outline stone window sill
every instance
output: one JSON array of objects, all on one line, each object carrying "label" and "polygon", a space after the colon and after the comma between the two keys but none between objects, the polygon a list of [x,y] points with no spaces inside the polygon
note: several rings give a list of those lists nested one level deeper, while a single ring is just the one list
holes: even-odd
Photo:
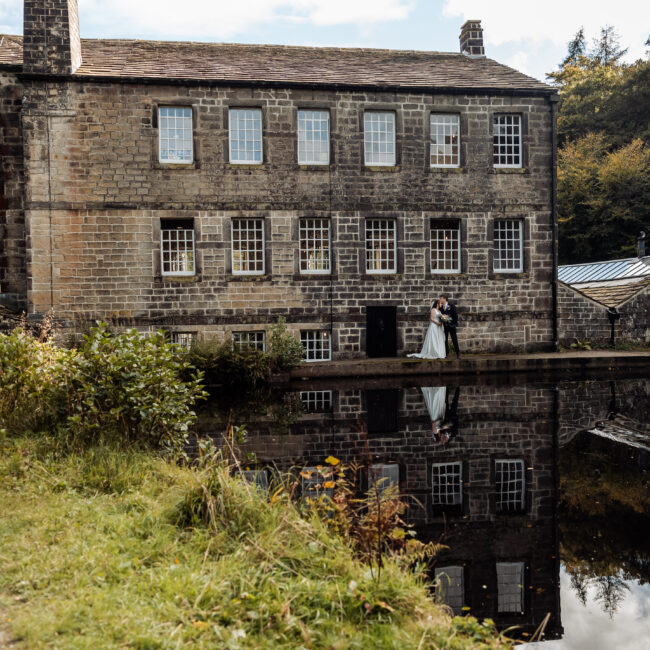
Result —
[{"label": "stone window sill", "polygon": [[192,163],[163,163],[156,160],[153,164],[152,168],[156,170],[171,170],[184,171],[200,169],[200,164],[197,160]]},{"label": "stone window sill", "polygon": [[296,163],[294,167],[295,171],[323,172],[327,172],[331,171],[332,164],[300,164]]},{"label": "stone window sill", "polygon": [[494,272],[490,272],[488,275],[489,279],[497,280],[501,280],[514,278],[515,279],[525,279],[529,278],[528,272],[516,272],[512,273]]},{"label": "stone window sill", "polygon": [[526,175],[530,174],[530,170],[526,167],[520,168],[500,168],[490,167],[489,173],[497,175],[500,174],[505,174]]},{"label": "stone window sill", "polygon": [[464,174],[468,173],[468,169],[465,167],[437,167],[429,166],[429,172],[436,174],[438,173],[447,174]]},{"label": "stone window sill", "polygon": [[160,275],[156,275],[154,279],[158,282],[165,284],[167,283],[172,284],[189,284],[199,282],[201,281],[201,274],[189,275],[184,276],[164,275]]},{"label": "stone window sill", "polygon": [[270,281],[272,278],[272,276],[268,274],[252,275],[240,275],[230,274],[227,278],[227,282],[261,282]]},{"label": "stone window sill", "polygon": [[268,171],[268,163],[233,163],[229,162],[225,164],[226,169],[235,170],[259,170]]},{"label": "stone window sill", "polygon": [[367,171],[383,173],[395,173],[401,171],[401,166],[397,165],[376,166],[372,165],[365,165],[364,168]]},{"label": "stone window sill", "polygon": [[326,281],[328,282],[336,279],[336,276],[330,273],[324,273],[315,273],[303,274],[301,273],[293,275],[293,281],[304,281],[321,282]]}]

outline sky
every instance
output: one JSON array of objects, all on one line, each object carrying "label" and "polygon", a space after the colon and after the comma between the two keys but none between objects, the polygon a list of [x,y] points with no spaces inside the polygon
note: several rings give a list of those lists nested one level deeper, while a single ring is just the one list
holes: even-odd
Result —
[{"label": "sky", "polygon": [[[483,23],[486,55],[543,81],[546,73],[554,70],[565,55],[567,44],[580,27],[584,27],[588,41],[597,36],[601,27],[611,24],[620,35],[622,46],[629,47],[628,62],[646,55],[645,42],[650,32],[650,2],[646,0],[548,0],[541,2],[530,0],[181,0],[79,0],[80,26],[82,38],[133,38],[300,45],[458,51],[459,28],[466,19],[480,19]],[[0,33],[22,34],[22,0],[0,0]]]}]

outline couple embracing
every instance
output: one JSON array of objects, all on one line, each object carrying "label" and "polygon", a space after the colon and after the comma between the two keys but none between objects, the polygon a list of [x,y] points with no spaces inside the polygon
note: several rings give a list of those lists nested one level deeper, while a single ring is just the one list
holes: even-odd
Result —
[{"label": "couple embracing", "polygon": [[458,322],[456,306],[448,301],[447,296],[443,294],[431,304],[430,315],[430,323],[421,352],[407,355],[411,357],[425,359],[434,359],[445,358],[449,352],[448,340],[450,336],[458,359],[460,356],[456,329]]}]

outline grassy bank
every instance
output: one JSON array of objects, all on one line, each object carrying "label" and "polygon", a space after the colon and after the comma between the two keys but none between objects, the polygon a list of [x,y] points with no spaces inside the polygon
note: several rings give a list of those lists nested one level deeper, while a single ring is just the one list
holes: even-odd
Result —
[{"label": "grassy bank", "polygon": [[302,515],[287,497],[270,499],[231,474],[225,466],[218,470],[220,507],[215,527],[181,525],[179,515],[188,495],[200,490],[200,471],[167,462],[150,453],[120,453],[103,447],[60,456],[39,440],[3,438],[0,444],[0,639],[16,641],[18,648],[354,648],[501,648],[510,646],[497,639],[493,629],[470,619],[452,619],[430,599],[422,581],[388,559],[379,580],[353,554],[347,541],[330,533],[318,517]]}]

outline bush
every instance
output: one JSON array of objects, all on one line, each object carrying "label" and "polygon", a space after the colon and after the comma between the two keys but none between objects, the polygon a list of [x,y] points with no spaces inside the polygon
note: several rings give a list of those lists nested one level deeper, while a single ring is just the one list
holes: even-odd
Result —
[{"label": "bush", "polygon": [[286,332],[286,326],[284,318],[279,318],[276,324],[273,325],[269,338],[268,351],[270,359],[271,370],[274,372],[287,372],[296,367],[301,363],[304,358],[305,352],[303,345],[294,337]]},{"label": "bush", "polygon": [[50,341],[42,341],[35,338],[23,329],[19,328],[8,335],[0,335],[0,393],[3,397],[0,401],[0,428],[6,428],[11,435],[51,427],[61,415],[61,410],[65,402],[66,389],[69,383],[74,356],[74,352],[60,348]]},{"label": "bush", "polygon": [[74,376],[69,396],[70,414],[67,420],[67,428],[74,441],[88,443],[112,441],[135,443],[157,448],[178,449],[185,443],[189,428],[197,416],[192,409],[197,400],[207,397],[201,386],[201,372],[194,372],[185,355],[174,345],[168,342],[162,331],[145,337],[135,329],[113,336],[102,323],[89,333],[74,358]]}]

